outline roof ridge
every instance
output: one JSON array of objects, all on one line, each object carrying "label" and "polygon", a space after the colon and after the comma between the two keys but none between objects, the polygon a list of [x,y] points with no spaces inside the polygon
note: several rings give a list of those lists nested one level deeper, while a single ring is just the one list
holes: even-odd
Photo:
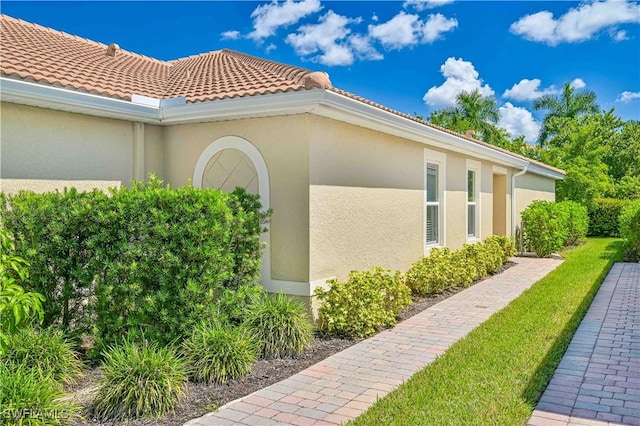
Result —
[{"label": "roof ridge", "polygon": [[[104,48],[106,49],[108,45],[91,39],[67,33],[61,30],[58,30],[54,28],[48,27],[35,23],[29,22],[19,18],[15,18],[5,14],[0,14],[0,18],[11,20],[22,25],[33,27],[40,30],[61,35],[67,38],[74,39],[85,43]],[[123,49],[119,47],[120,52],[125,53],[166,65],[171,65],[169,62],[134,52]]]}]

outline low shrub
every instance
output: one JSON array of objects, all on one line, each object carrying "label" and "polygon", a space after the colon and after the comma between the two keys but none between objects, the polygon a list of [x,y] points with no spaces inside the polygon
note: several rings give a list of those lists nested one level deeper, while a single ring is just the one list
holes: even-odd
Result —
[{"label": "low shrub", "polygon": [[468,244],[467,242],[460,250],[463,261],[464,267],[473,278],[473,281],[484,278],[488,275],[488,267],[489,260],[483,244],[479,243]]},{"label": "low shrub", "polygon": [[547,257],[563,248],[565,242],[567,238],[567,214],[555,203],[542,200],[535,200],[522,213],[522,226],[524,234],[525,245],[529,247],[540,257]]},{"label": "low shrub", "polygon": [[24,364],[12,365],[0,363],[0,425],[57,426],[71,424],[82,420],[81,407],[69,399],[62,399],[65,395],[61,384],[35,367],[31,367]]},{"label": "low shrub", "polygon": [[504,263],[505,252],[500,242],[494,239],[487,239],[481,243],[480,251],[481,260],[485,267],[488,274],[493,275],[499,270]]},{"label": "low shrub", "polygon": [[183,353],[189,376],[196,382],[213,383],[224,383],[248,374],[257,357],[257,349],[255,341],[242,327],[236,327],[226,324],[201,324],[194,331],[190,338],[183,342]]},{"label": "low shrub", "polygon": [[249,306],[257,299],[264,297],[264,291],[262,286],[249,284],[240,286],[236,289],[224,289],[216,302],[215,311],[215,316],[220,321],[227,322],[233,325],[239,325],[246,319]]},{"label": "low shrub", "polygon": [[110,347],[104,354],[102,369],[104,376],[100,381],[98,390],[94,401],[93,412],[97,419],[118,421],[130,418],[149,417],[158,417],[174,409],[183,394],[183,383],[187,378],[185,363],[177,355],[171,346],[161,347],[147,342],[135,343],[125,340],[122,344]]},{"label": "low shrub", "polygon": [[298,355],[309,345],[312,339],[312,332],[313,328],[304,306],[299,302],[281,293],[280,294],[268,295],[254,300],[248,308],[246,319],[242,326],[257,340],[260,356],[264,358],[281,358]]},{"label": "low shrub", "polygon": [[619,237],[619,218],[622,211],[629,202],[629,200],[614,199],[608,198],[596,198],[588,207],[589,222],[587,235],[592,236],[600,236]]},{"label": "low shrub", "polygon": [[432,248],[428,255],[412,265],[405,275],[405,283],[415,295],[422,295],[440,292],[449,287],[456,285],[455,274],[455,261],[449,248]]},{"label": "low shrub", "polygon": [[625,256],[630,260],[640,260],[640,200],[637,200],[630,203],[625,207],[621,214],[619,219],[620,223],[620,234],[624,241],[626,253]]},{"label": "low shrub", "polygon": [[399,272],[394,272],[381,268],[374,268],[370,271],[352,271],[346,281],[333,280],[329,282],[330,286],[328,290],[317,288],[315,294],[321,303],[318,311],[320,329],[333,334],[343,335],[352,338],[360,338],[367,337],[375,333],[379,328],[391,326],[396,323],[395,314],[411,303],[410,291],[404,283]]},{"label": "low shrub", "polygon": [[494,235],[486,238],[484,242],[487,243],[491,241],[495,241],[502,249],[502,264],[508,262],[510,258],[516,255],[516,250],[514,240],[512,237],[500,235]]},{"label": "low shrub", "polygon": [[80,376],[82,371],[82,364],[73,350],[71,345],[60,331],[56,331],[49,329],[42,329],[28,328],[20,330],[11,336],[11,342],[6,353],[0,357],[1,361],[9,365],[17,367],[21,364],[33,369],[43,377],[50,377],[57,382],[70,383]]},{"label": "low shrub", "polygon": [[589,219],[586,207],[578,203],[571,201],[562,201],[556,205],[562,210],[567,220],[566,227],[567,234],[564,243],[564,247],[577,245],[586,241],[586,237],[589,225]]}]

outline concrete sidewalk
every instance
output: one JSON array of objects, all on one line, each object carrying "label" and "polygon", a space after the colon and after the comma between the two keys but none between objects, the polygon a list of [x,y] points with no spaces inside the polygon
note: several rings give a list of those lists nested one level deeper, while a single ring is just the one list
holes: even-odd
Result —
[{"label": "concrete sidewalk", "polygon": [[640,425],[640,263],[616,263],[606,278],[579,327],[554,375],[528,423],[532,426],[598,425],[615,424]]},{"label": "concrete sidewalk", "polygon": [[446,351],[448,347],[482,323],[559,265],[562,261],[550,259],[514,258],[517,265],[496,276],[492,277],[441,302],[388,330],[338,353],[291,377],[238,400],[228,403],[217,411],[187,422],[189,426],[246,425],[257,426],[280,424],[307,425],[337,425],[355,418],[375,402],[377,398],[381,398]]}]

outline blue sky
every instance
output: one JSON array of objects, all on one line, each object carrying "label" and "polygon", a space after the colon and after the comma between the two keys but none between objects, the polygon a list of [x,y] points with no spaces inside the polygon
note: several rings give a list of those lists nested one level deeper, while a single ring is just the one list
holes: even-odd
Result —
[{"label": "blue sky", "polygon": [[461,90],[479,89],[483,94],[495,96],[501,108],[501,125],[515,135],[524,134],[530,142],[535,139],[543,113],[532,109],[532,99],[544,93],[555,93],[566,82],[595,91],[602,109],[613,108],[625,119],[640,120],[640,3],[621,0],[586,2],[409,0],[405,1],[331,1],[313,0],[208,2],[23,2],[4,0],[1,5],[2,13],[107,44],[115,41],[123,49],[165,60],[226,48],[314,70],[326,71],[335,86],[404,112],[428,115],[430,111],[450,105]]}]

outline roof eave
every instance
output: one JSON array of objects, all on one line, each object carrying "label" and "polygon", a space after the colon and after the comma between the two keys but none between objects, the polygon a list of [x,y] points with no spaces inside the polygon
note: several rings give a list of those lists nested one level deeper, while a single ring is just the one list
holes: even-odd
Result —
[{"label": "roof eave", "polygon": [[0,76],[0,100],[4,101],[57,110],[158,125],[171,125],[309,113],[342,121],[446,150],[457,152],[516,168],[528,167],[529,172],[555,179],[562,179],[564,174],[508,153],[479,144],[337,93],[321,89],[242,97],[181,105],[155,107],[62,88],[33,83]]},{"label": "roof eave", "polygon": [[5,77],[0,77],[0,101],[64,111],[146,123],[151,124],[158,124],[158,112],[157,108],[141,105],[126,101],[58,87],[23,81]]}]

